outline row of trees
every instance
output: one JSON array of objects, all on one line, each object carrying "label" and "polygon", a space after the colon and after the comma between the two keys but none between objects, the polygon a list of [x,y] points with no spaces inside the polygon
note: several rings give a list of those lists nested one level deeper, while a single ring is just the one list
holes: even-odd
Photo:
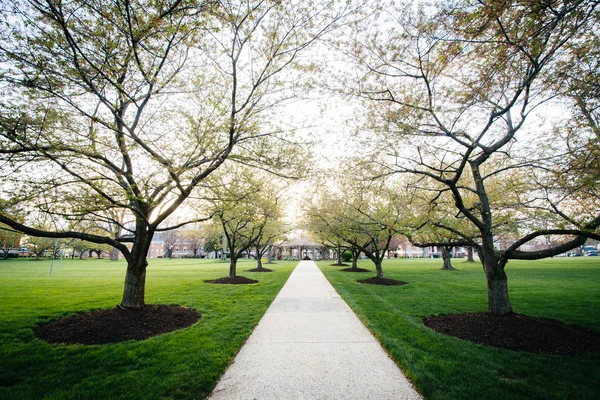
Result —
[{"label": "row of trees", "polygon": [[211,184],[211,194],[208,207],[213,215],[213,226],[208,228],[218,238],[222,233],[225,244],[230,256],[229,278],[234,279],[237,273],[237,261],[243,254],[253,252],[256,260],[258,270],[264,270],[261,259],[273,246],[277,242],[282,240],[289,229],[283,221],[283,202],[282,195],[286,189],[284,182],[259,171],[237,166],[233,169],[214,174]]},{"label": "row of trees", "polygon": [[[294,99],[317,68],[316,60],[301,56],[321,38],[342,54],[332,66],[343,66],[328,77],[338,92],[363,100],[362,162],[349,172],[361,171],[360,183],[344,183],[320,204],[321,224],[344,227],[344,241],[365,252],[380,268],[390,232],[401,232],[421,243],[441,246],[466,245],[477,250],[487,278],[489,311],[500,315],[511,312],[505,268],[510,259],[536,259],[556,255],[583,244],[587,238],[600,238],[598,93],[599,3],[594,0],[493,0],[422,3],[363,4],[355,14],[348,2],[329,0],[292,1],[170,0],[125,2],[100,0],[31,0],[24,2],[1,1],[0,40],[0,154],[1,168],[0,222],[27,235],[76,239],[114,246],[128,262],[122,307],[143,306],[148,251],[153,234],[216,218],[223,227],[227,240],[250,242],[257,229],[239,235],[231,226],[250,226],[236,219],[236,214],[259,216],[257,226],[277,213],[257,199],[278,190],[259,189],[236,178],[235,164],[284,176],[301,176],[306,169],[307,151],[279,117],[277,107]],[[552,237],[550,249],[525,252],[520,247],[539,237]],[[163,224],[183,204],[195,211],[176,225]],[[516,240],[501,252],[494,248],[494,239],[508,231]],[[35,212],[49,217],[52,229],[37,228],[28,216]],[[218,172],[226,166],[233,174]]]},{"label": "row of trees", "polygon": [[[1,1],[0,6],[0,84],[3,93],[0,102],[0,149],[2,190],[0,194],[0,222],[29,235],[58,238],[75,238],[118,248],[128,263],[121,307],[141,307],[144,303],[147,255],[154,234],[212,218],[210,210],[198,209],[178,225],[161,228],[161,224],[182,205],[204,197],[203,184],[227,161],[271,171],[282,176],[298,176],[303,169],[303,149],[277,117],[276,108],[290,99],[301,85],[302,75],[310,70],[300,55],[318,39],[332,31],[347,11],[347,4],[333,0],[298,1],[170,0],[109,1],[105,0],[31,0],[23,2]],[[25,215],[37,210],[54,221],[53,229],[38,229],[27,219],[15,219],[15,211]],[[103,232],[89,232],[90,225],[105,227]]]},{"label": "row of trees", "polygon": [[[393,237],[399,235],[404,229],[409,218],[410,209],[405,207],[404,192],[394,189],[391,184],[380,179],[357,179],[339,178],[336,185],[330,185],[326,188],[322,188],[308,199],[304,211],[304,228],[308,230],[318,242],[328,247],[336,249],[338,256],[338,264],[341,264],[341,255],[343,250],[348,250],[353,254],[352,268],[356,269],[358,256],[363,252],[375,265],[378,279],[384,277],[382,263],[386,255]],[[349,171],[343,177],[357,176]]]},{"label": "row of trees", "polygon": [[[289,229],[283,219],[284,200],[282,196],[289,185],[283,179],[279,179],[265,172],[239,165],[228,163],[203,183],[204,195],[194,203],[195,207],[200,207],[212,216],[207,221],[188,228],[167,230],[161,233],[165,257],[171,258],[175,245],[182,249],[185,244],[193,256],[200,256],[200,251],[220,253],[223,259],[229,258],[230,262],[229,278],[235,278],[237,260],[245,254],[252,254],[257,261],[257,269],[264,270],[261,259],[270,251],[275,243],[283,240]],[[176,226],[181,224],[170,220],[167,225]]]},{"label": "row of trees", "polygon": [[[373,152],[362,159],[375,177],[402,176],[412,209],[417,211],[408,231],[429,226],[425,244],[441,246],[466,245],[477,250],[487,278],[489,312],[500,315],[512,312],[505,270],[509,259],[533,260],[557,255],[581,245],[589,238],[600,238],[598,231],[600,224],[598,121],[598,96],[599,2],[586,0],[542,1],[517,0],[510,2],[492,0],[471,2],[443,2],[432,5],[399,4],[382,9],[377,17],[356,20],[348,40],[334,43],[355,67],[353,74],[342,74],[341,91],[364,100],[367,117],[361,133]],[[552,246],[544,250],[524,251],[522,246],[540,237],[551,237]],[[498,251],[494,246],[495,238],[510,231],[515,240],[506,248]]]}]

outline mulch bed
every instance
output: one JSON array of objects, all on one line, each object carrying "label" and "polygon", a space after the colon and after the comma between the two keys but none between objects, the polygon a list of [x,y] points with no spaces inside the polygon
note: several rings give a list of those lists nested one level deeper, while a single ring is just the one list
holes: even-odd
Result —
[{"label": "mulch bed", "polygon": [[371,271],[366,269],[360,268],[354,268],[356,269],[350,268],[345,268],[340,270],[340,271],[345,272],[373,272]]},{"label": "mulch bed", "polygon": [[241,276],[237,276],[233,278],[227,277],[220,278],[213,280],[207,280],[203,281],[206,283],[215,284],[251,284],[256,283],[259,281],[248,278]]},{"label": "mulch bed", "polygon": [[260,268],[262,269],[256,268],[252,269],[246,271],[248,272],[273,272],[273,270],[265,268]]},{"label": "mulch bed", "polygon": [[330,264],[330,266],[349,266],[349,264],[341,263],[333,263],[335,264]]},{"label": "mulch bed", "polygon": [[475,342],[483,345],[504,348],[511,350],[545,354],[566,355],[575,355],[593,352],[600,352],[600,337],[585,329],[566,325],[556,321],[516,314],[511,314],[500,316],[488,313],[469,313],[465,314],[442,315],[423,319],[424,324],[437,332]]},{"label": "mulch bed", "polygon": [[382,278],[373,277],[367,279],[359,280],[356,282],[367,284],[381,285],[388,286],[399,286],[407,284],[407,282],[399,281],[394,279]]},{"label": "mulch bed", "polygon": [[100,344],[115,343],[130,340],[143,340],[153,336],[182,329],[192,325],[200,319],[202,315],[197,311],[186,307],[163,305],[147,305],[140,308],[125,308],[118,307],[74,315],[37,326],[34,331],[40,339],[53,344]]}]

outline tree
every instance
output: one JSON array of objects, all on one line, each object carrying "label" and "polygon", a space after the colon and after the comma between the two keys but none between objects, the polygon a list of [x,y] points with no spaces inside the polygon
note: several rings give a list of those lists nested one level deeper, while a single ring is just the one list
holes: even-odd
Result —
[{"label": "tree", "polygon": [[[404,224],[405,211],[402,206],[402,198],[399,192],[380,182],[373,181],[368,183],[367,188],[363,187],[354,192],[345,191],[347,230],[346,241],[352,245],[353,255],[353,266],[356,266],[356,259],[361,251],[375,264],[377,278],[384,278],[382,265],[392,239],[397,233],[401,232]],[[356,189],[357,185],[352,187]]]},{"label": "tree", "polygon": [[37,261],[40,261],[40,256],[53,247],[56,243],[56,239],[49,238],[45,237],[37,237],[29,236],[25,238],[26,242],[25,247],[27,247],[28,251],[35,255]]},{"label": "tree", "polygon": [[473,247],[469,246],[467,248],[467,262],[474,262],[473,253]]},{"label": "tree", "polygon": [[281,200],[279,197],[277,200],[279,212],[274,215],[270,218],[262,229],[253,246],[255,252],[254,256],[257,262],[256,270],[266,270],[262,264],[262,257],[268,253],[268,264],[272,264],[270,253],[273,246],[276,241],[284,239],[285,235],[289,230],[281,219],[282,215],[282,207]]},{"label": "tree", "polygon": [[222,249],[221,245],[222,231],[220,224],[213,223],[209,223],[204,225],[205,237],[204,246],[204,250],[206,253],[210,253],[214,252],[216,257],[218,251]]},{"label": "tree", "polygon": [[[412,197],[411,207],[413,211],[413,219],[409,235],[409,239],[415,246],[424,248],[437,245],[440,249],[443,262],[441,270],[456,270],[451,263],[452,248],[467,246],[478,239],[478,232],[467,219],[459,215],[454,215],[454,206],[452,196],[442,190],[442,186],[433,184],[429,186],[427,192],[423,193],[423,190],[418,190]],[[436,195],[431,197],[432,191]],[[469,199],[470,203],[475,200]]]},{"label": "tree", "polygon": [[[351,268],[357,270],[358,268],[357,262],[361,252],[360,248],[351,244],[345,239],[347,232],[346,230],[347,226],[344,215],[340,214],[344,212],[343,204],[333,199],[324,202],[324,198],[331,196],[328,192],[323,192],[312,199],[306,206],[304,210],[305,229],[309,231],[314,239],[328,249],[335,249],[335,254],[337,258],[337,262],[332,266],[347,266],[342,259],[342,254],[347,250],[352,256],[351,261]],[[316,198],[317,202],[313,202]]]},{"label": "tree", "polygon": [[73,250],[73,256],[75,255],[74,253],[77,252],[79,259],[82,259],[85,252],[89,250],[92,246],[94,246],[95,245],[90,242],[88,242],[80,240],[74,240],[71,246]]},{"label": "tree", "polygon": [[[59,238],[74,238],[116,247],[128,261],[121,307],[142,307],[144,302],[148,250],[154,233],[165,231],[160,226],[180,205],[194,201],[195,189],[228,159],[285,174],[300,170],[295,153],[302,151],[283,129],[278,129],[274,107],[287,99],[294,78],[284,73],[300,63],[299,55],[318,38],[333,29],[345,10],[325,1],[316,8],[314,2],[263,1],[259,2],[172,0],[130,2],[33,0],[26,2],[2,2],[0,50],[2,61],[0,76],[6,93],[0,105],[0,130],[3,189],[1,195],[11,207],[43,211],[65,221],[58,229],[41,230],[15,220],[4,208],[0,211],[0,222],[29,235]],[[117,237],[66,229],[69,221],[91,221],[119,227]],[[201,213],[181,222],[180,226],[209,218]]]},{"label": "tree", "polygon": [[21,233],[12,229],[6,225],[0,223],[0,249],[3,253],[3,259],[8,259],[9,251],[19,246],[21,238]]},{"label": "tree", "polygon": [[343,222],[343,210],[342,203],[337,198],[333,198],[329,192],[321,188],[321,191],[312,194],[307,200],[303,208],[303,228],[310,232],[313,239],[327,248],[335,249],[337,261],[333,266],[342,266],[347,265],[342,262],[342,254],[344,250],[351,247],[344,238],[345,234],[345,226]]},{"label": "tree", "polygon": [[270,234],[271,224],[276,224],[281,217],[281,206],[275,193],[269,189],[267,182],[268,176],[246,168],[235,167],[220,176],[219,183],[214,185],[213,211],[216,221],[221,225],[226,238],[230,254],[229,279],[235,279],[237,272],[237,261],[242,254],[265,238],[265,234]]},{"label": "tree", "polygon": [[113,248],[109,245],[102,245],[94,244],[95,245],[91,249],[93,253],[95,253],[98,259],[101,259],[103,253],[110,253],[111,249]]},{"label": "tree", "polygon": [[394,252],[398,250],[403,246],[406,246],[407,240],[405,237],[397,235],[398,236],[394,236],[390,242],[389,249],[391,251],[393,250]]},{"label": "tree", "polygon": [[199,257],[205,240],[204,235],[204,231],[200,228],[194,228],[192,229],[187,229],[182,231],[182,235],[183,241],[192,247],[193,257]]},{"label": "tree", "polygon": [[[41,255],[45,254],[49,249],[53,249],[52,255],[53,259],[56,255],[55,252],[59,247],[59,241],[57,238],[53,238],[33,236],[26,235],[24,239],[25,246],[29,252],[35,255],[37,261],[39,261]],[[52,229],[55,223],[50,216],[38,213],[30,216],[32,219],[32,225],[35,230],[44,231]]]},{"label": "tree", "polygon": [[309,229],[316,235],[344,242],[353,255],[353,268],[357,269],[356,260],[362,251],[375,265],[377,273],[377,278],[383,278],[382,263],[386,255],[392,238],[401,231],[406,217],[406,212],[402,191],[392,185],[381,180],[369,179],[362,175],[365,171],[361,162],[357,162],[357,166],[351,166],[342,176],[347,178],[338,180],[336,190],[321,193],[317,196],[312,196],[315,200],[308,209],[307,221]]},{"label": "tree", "polygon": [[[90,258],[94,252],[97,256],[100,259],[103,252],[110,253],[114,247],[108,244],[100,244],[88,241],[76,239],[63,239],[62,242],[64,246],[70,246],[74,252],[77,251],[81,260],[86,250]],[[71,229],[73,229],[90,234],[101,235],[112,232],[105,226],[99,225],[89,221],[78,221],[71,226]]]},{"label": "tree", "polygon": [[[577,64],[568,54],[583,43],[597,47],[598,42],[585,42],[589,32],[596,32],[598,24],[598,5],[595,1],[515,2],[484,1],[444,3],[435,8],[413,12],[409,7],[395,12],[395,26],[383,25],[380,32],[358,37],[356,59],[364,68],[358,85],[360,93],[370,104],[370,127],[382,133],[382,140],[392,148],[380,162],[387,166],[387,174],[399,173],[416,175],[419,188],[434,187],[433,199],[441,193],[450,193],[457,214],[468,221],[468,232],[447,227],[447,231],[458,236],[478,251],[487,279],[489,312],[500,315],[511,313],[505,267],[510,259],[534,260],[559,254],[581,245],[589,237],[596,237],[600,219],[598,213],[578,214],[576,194],[582,192],[581,187],[559,193],[560,185],[547,184],[556,181],[565,153],[575,154],[567,149],[557,152],[554,146],[545,144],[544,133],[536,135],[536,125],[527,123],[538,108],[546,106],[558,94],[549,82],[557,80],[556,70],[568,71]],[[519,223],[519,237],[504,250],[494,247],[495,238],[504,229],[504,213],[533,216]],[[543,235],[572,235],[565,241],[545,250],[523,251],[520,247]],[[491,194],[493,188],[512,195],[508,200]],[[528,184],[512,180],[513,176],[528,176]],[[477,229],[477,240],[473,240],[470,231]],[[540,221],[552,223],[541,227]],[[578,97],[585,103],[585,95]],[[552,104],[560,109],[561,103]]]},{"label": "tree", "polygon": [[[452,253],[452,249],[456,246],[460,246],[461,244],[466,242],[459,239],[453,238],[451,236],[448,232],[442,229],[437,229],[427,225],[430,228],[427,233],[421,232],[411,235],[410,240],[415,241],[414,245],[418,247],[429,247],[432,245],[438,245],[441,251],[441,257],[443,261],[441,270],[457,270],[452,265],[451,261]],[[429,236],[429,241],[420,242],[415,238],[418,237],[423,238],[423,236]],[[422,227],[421,230],[426,230],[426,227]]]},{"label": "tree", "polygon": [[165,230],[162,234],[163,241],[164,247],[164,258],[171,259],[173,253],[174,247],[179,235],[177,230]]}]

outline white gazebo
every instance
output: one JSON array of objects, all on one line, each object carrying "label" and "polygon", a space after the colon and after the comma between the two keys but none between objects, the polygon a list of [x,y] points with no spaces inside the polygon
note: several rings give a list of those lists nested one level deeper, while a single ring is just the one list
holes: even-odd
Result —
[{"label": "white gazebo", "polygon": [[317,260],[318,256],[321,252],[323,245],[318,243],[312,242],[302,237],[295,239],[289,240],[276,245],[277,248],[281,250],[283,258],[296,257],[300,260],[307,258],[311,260]]}]

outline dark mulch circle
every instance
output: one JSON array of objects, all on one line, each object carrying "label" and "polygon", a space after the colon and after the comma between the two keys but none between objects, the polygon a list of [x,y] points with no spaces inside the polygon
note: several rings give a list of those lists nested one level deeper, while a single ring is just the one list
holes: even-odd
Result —
[{"label": "dark mulch circle", "polygon": [[407,284],[407,282],[399,281],[394,279],[382,278],[373,277],[367,279],[359,280],[356,282],[367,284],[381,285],[388,286],[399,286]]},{"label": "dark mulch circle", "polygon": [[262,269],[256,268],[252,269],[246,271],[248,272],[273,272],[273,270],[265,268],[260,268]]},{"label": "dark mulch circle", "polygon": [[423,318],[424,324],[437,332],[475,342],[483,345],[504,348],[516,351],[522,351],[536,353],[564,355],[575,355],[600,351],[600,337],[585,329],[566,325],[556,321],[516,314],[500,316],[488,313],[466,313]]},{"label": "dark mulch circle", "polygon": [[203,281],[206,283],[215,284],[251,284],[256,283],[259,281],[248,278],[241,276],[237,276],[233,278],[227,277],[220,278],[213,280],[207,280]]},{"label": "dark mulch circle", "polygon": [[130,340],[143,340],[153,336],[182,329],[192,325],[200,319],[202,315],[197,311],[186,307],[163,305],[147,305],[140,308],[125,308],[118,307],[74,315],[47,323],[41,324],[33,329],[39,338],[47,342],[57,344],[100,344],[115,343]]},{"label": "dark mulch circle", "polygon": [[349,264],[341,263],[333,263],[335,264],[330,264],[330,266],[349,266]]},{"label": "dark mulch circle", "polygon": [[356,269],[350,268],[345,268],[340,270],[340,271],[345,272],[373,272],[371,271],[366,269],[360,268],[354,268]]}]

